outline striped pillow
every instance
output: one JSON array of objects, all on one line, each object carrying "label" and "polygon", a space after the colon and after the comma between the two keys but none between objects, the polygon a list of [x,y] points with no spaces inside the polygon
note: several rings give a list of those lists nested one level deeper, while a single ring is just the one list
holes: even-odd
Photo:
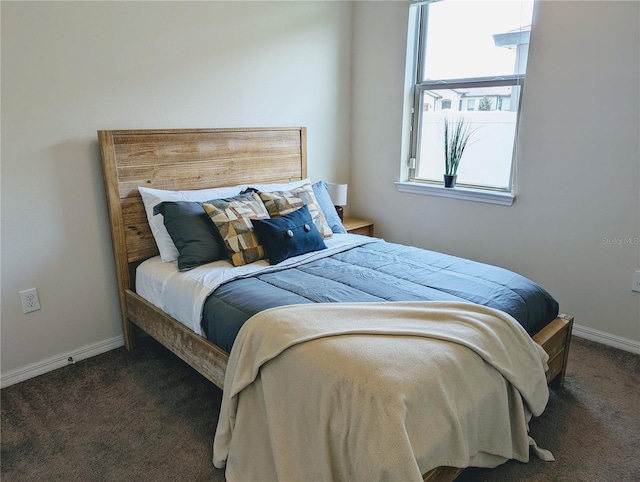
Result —
[{"label": "striped pillow", "polygon": [[271,217],[281,216],[292,212],[306,205],[316,227],[323,238],[331,237],[334,234],[329,226],[314,194],[311,183],[309,183],[297,188],[287,191],[259,192],[259,196]]}]

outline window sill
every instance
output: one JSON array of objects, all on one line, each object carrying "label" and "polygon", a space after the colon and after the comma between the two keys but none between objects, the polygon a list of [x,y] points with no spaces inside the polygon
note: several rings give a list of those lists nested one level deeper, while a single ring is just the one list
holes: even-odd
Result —
[{"label": "window sill", "polygon": [[507,206],[511,206],[515,199],[515,195],[511,193],[462,187],[449,188],[445,188],[441,185],[413,182],[396,182],[396,189],[400,192],[450,198],[462,200],[487,203]]}]

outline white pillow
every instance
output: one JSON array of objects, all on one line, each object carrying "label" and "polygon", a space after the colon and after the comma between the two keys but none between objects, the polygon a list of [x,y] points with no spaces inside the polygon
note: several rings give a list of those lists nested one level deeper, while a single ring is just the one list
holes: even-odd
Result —
[{"label": "white pillow", "polygon": [[284,183],[258,184],[249,184],[245,185],[245,188],[250,187],[263,192],[286,191],[298,188],[306,184],[310,184],[311,182],[310,178],[306,178],[306,179]]},{"label": "white pillow", "polygon": [[162,261],[167,262],[171,262],[177,260],[179,254],[164,224],[164,220],[162,214],[153,215],[153,208],[158,204],[165,201],[189,201],[202,202],[216,199],[236,196],[241,190],[241,186],[216,188],[188,191],[171,191],[154,189],[142,187],[138,188],[144,204],[147,217],[152,233],[157,245]]},{"label": "white pillow", "polygon": [[202,202],[235,196],[249,187],[265,192],[291,190],[311,182],[309,178],[303,180],[284,183],[258,184],[246,184],[235,186],[195,190],[175,191],[161,190],[142,187],[138,188],[144,204],[148,222],[157,245],[162,261],[167,262],[172,262],[178,259],[179,254],[164,224],[163,216],[159,214],[154,216],[153,209],[157,204],[166,201],[183,201]]}]

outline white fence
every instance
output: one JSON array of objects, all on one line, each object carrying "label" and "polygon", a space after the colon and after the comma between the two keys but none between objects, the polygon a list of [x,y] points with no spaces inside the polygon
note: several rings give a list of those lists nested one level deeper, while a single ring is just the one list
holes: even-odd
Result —
[{"label": "white fence", "polygon": [[443,127],[446,118],[455,119],[462,116],[470,124],[475,131],[458,167],[457,183],[474,184],[505,188],[509,185],[517,116],[517,112],[503,111],[471,111],[459,112],[436,111],[423,113],[420,158],[416,177],[429,180],[442,181],[445,168],[444,155]]}]

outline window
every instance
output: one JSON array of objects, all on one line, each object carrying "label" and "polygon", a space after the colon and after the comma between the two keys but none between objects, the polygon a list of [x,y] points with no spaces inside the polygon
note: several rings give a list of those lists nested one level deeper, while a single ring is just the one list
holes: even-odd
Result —
[{"label": "window", "polygon": [[410,25],[409,46],[414,52],[410,59],[412,94],[411,140],[409,170],[409,181],[436,184],[443,184],[444,163],[442,131],[446,119],[455,120],[462,118],[473,127],[474,132],[457,171],[457,186],[469,189],[512,192],[515,152],[519,107],[525,76],[534,0],[491,1],[447,0],[413,1],[410,10]]}]

